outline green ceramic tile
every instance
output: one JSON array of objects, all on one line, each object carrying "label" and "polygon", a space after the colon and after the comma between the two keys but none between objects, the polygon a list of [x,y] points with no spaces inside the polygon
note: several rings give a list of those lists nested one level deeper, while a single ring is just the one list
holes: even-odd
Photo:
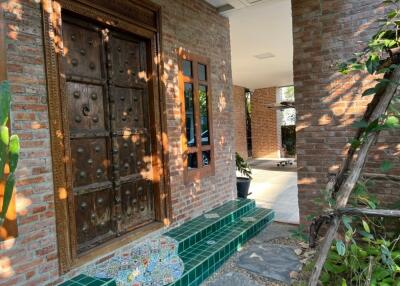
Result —
[{"label": "green ceramic tile", "polygon": [[[185,223],[178,227],[167,232],[166,235],[167,235],[175,239],[179,242],[178,249],[179,253],[186,250],[189,247],[205,238],[207,236],[220,229],[224,226],[235,221],[250,210],[255,208],[255,201],[248,199],[238,199],[226,203],[218,208],[212,210],[205,214]],[[205,217],[208,215],[215,215],[211,217]]]},{"label": "green ceramic tile", "polygon": [[65,282],[59,285],[62,286],[60,285],[64,286],[71,286],[76,282],[74,282],[70,280]]},{"label": "green ceramic tile", "polygon": [[189,277],[188,275],[184,275],[181,279],[181,286],[185,286],[189,285]]},{"label": "green ceramic tile", "polygon": [[[207,213],[208,217],[203,215],[188,222],[179,227],[168,232],[168,235],[179,241],[179,254],[185,265],[185,272],[179,281],[168,286],[198,286],[213,273],[242,245],[273,221],[274,217],[274,212],[266,209],[256,208],[254,200],[247,200],[239,199],[227,203]],[[116,286],[115,280],[98,279],[81,274],[64,283],[60,286]]]},{"label": "green ceramic tile", "polygon": [[183,251],[180,255],[185,264],[185,274],[189,276],[187,283],[181,285],[198,285],[219,268],[232,254],[236,252],[238,248],[272,222],[274,215],[274,211],[258,208],[251,208],[241,214],[238,214],[237,218],[228,224],[222,226],[214,231],[208,232],[207,236],[199,241],[196,238],[196,243]]}]

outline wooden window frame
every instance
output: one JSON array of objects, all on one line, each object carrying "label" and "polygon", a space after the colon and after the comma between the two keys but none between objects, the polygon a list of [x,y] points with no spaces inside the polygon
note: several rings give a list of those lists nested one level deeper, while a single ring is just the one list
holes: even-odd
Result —
[{"label": "wooden window frame", "polygon": [[[163,96],[164,88],[160,79],[163,72],[163,63],[161,57],[162,50],[161,43],[161,7],[145,0],[95,0],[43,0],[42,5],[45,57],[50,127],[56,224],[59,265],[61,274],[94,260],[98,257],[123,246],[147,234],[170,224],[172,215],[168,163],[168,139],[166,135],[166,102]],[[137,35],[145,39],[150,43],[148,49],[148,59],[149,71],[148,75],[150,102],[152,110],[150,117],[154,128],[152,133],[153,181],[155,192],[155,210],[156,222],[103,244],[88,251],[81,255],[77,255],[76,234],[73,226],[75,222],[72,197],[71,179],[67,168],[71,161],[68,153],[69,135],[67,122],[65,97],[62,96],[65,79],[61,74],[60,55],[63,49],[62,40],[62,23],[61,19],[62,11],[67,11],[116,29]],[[134,13],[134,11],[143,11],[146,13]]]},{"label": "wooden window frame", "polygon": [[[209,58],[189,53],[179,49],[178,54],[178,68],[179,66],[178,79],[181,108],[181,140],[184,169],[184,179],[185,183],[190,183],[197,180],[214,175],[215,171],[214,141],[212,109],[212,98],[211,75],[210,71],[211,67]],[[194,106],[195,120],[195,137],[196,147],[187,147],[185,100],[184,87],[185,83],[191,83],[193,86]],[[209,145],[202,145],[200,119],[199,94],[199,85],[207,86],[207,99],[208,117],[209,139]],[[188,169],[188,157],[189,153],[197,153],[197,161],[198,167],[195,169]],[[183,72],[183,60],[192,61],[192,77],[185,76]],[[206,66],[206,80],[204,81],[199,80],[198,73],[198,64],[202,64]],[[210,151],[210,155],[211,163],[206,166],[202,166],[202,151]]]}]

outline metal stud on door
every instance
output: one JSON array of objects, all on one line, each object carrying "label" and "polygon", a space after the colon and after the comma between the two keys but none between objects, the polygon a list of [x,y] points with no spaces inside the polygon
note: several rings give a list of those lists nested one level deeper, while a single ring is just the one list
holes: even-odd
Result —
[{"label": "metal stud on door", "polygon": [[71,173],[74,198],[78,252],[82,252],[95,246],[115,236],[115,228],[112,221],[112,181],[110,170],[108,108],[106,86],[106,79],[103,42],[101,29],[92,24],[73,19],[70,22],[66,16],[63,25],[63,38],[65,50],[63,69],[66,78],[65,89],[68,105],[68,119],[70,134]]},{"label": "metal stud on door", "polygon": [[[119,228],[119,232],[126,232],[154,220],[154,204],[152,184],[150,183],[151,165],[151,144],[150,139],[148,92],[146,80],[146,47],[144,42],[132,36],[123,35],[115,32],[108,36],[107,57],[110,61],[109,66],[109,80],[110,99],[112,111],[111,122],[113,149],[116,150],[113,163],[116,180],[120,186],[119,193],[121,200],[121,218]],[[143,208],[142,200],[151,206]],[[144,185],[149,186],[143,191]]]},{"label": "metal stud on door", "polygon": [[63,59],[63,70],[65,74],[65,94],[68,105],[68,120],[70,133],[71,183],[74,195],[74,202],[77,249],[78,253],[83,252],[100,244],[109,239],[136,228],[154,220],[154,206],[152,178],[151,147],[149,124],[149,111],[148,92],[146,80],[146,42],[131,35],[117,33],[75,18],[64,17],[63,28],[63,39],[66,53]]}]

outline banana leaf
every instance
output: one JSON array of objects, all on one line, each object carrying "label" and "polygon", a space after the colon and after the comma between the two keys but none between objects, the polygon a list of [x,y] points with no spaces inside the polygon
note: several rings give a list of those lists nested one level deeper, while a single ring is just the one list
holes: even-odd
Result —
[{"label": "banana leaf", "polygon": [[10,174],[7,179],[7,181],[5,185],[3,200],[3,203],[0,215],[0,225],[2,225],[4,221],[12,198],[14,186],[15,186],[15,177],[14,173],[10,173]]},{"label": "banana leaf", "polygon": [[8,120],[11,97],[10,92],[9,85],[8,81],[3,81],[0,85],[0,126],[5,126]]},{"label": "banana leaf", "polygon": [[4,173],[4,168],[7,161],[8,154],[9,136],[9,131],[7,127],[5,126],[0,126],[0,180],[3,179]]},{"label": "banana leaf", "polygon": [[19,138],[17,135],[13,135],[10,137],[9,150],[9,157],[10,173],[14,173],[17,166],[19,157],[20,149],[20,143]]}]

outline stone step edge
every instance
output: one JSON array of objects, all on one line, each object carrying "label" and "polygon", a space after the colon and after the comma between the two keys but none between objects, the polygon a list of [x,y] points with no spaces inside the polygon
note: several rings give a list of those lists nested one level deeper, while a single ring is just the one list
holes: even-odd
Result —
[{"label": "stone step edge", "polygon": [[[220,228],[237,220],[244,216],[250,211],[256,208],[256,203],[254,199],[249,199],[248,203],[244,205],[232,212],[220,218],[208,226],[204,228],[200,229],[184,239],[180,241],[175,238],[170,236],[178,241],[178,255],[184,251],[190,247],[203,240],[210,234],[216,231]],[[203,216],[215,212],[212,210],[200,216]],[[247,207],[248,209],[241,214],[239,212]],[[167,232],[163,235],[169,236]],[[224,220],[228,220],[225,223]],[[237,215],[237,217],[234,216]]]},{"label": "stone step edge", "polygon": [[[239,244],[242,245],[259,233],[265,228],[272,223],[275,217],[275,212],[271,209],[265,216],[259,219],[253,223],[249,227],[233,238],[227,242],[224,246],[220,247],[218,251],[210,257],[207,258],[201,261],[197,266],[192,268],[188,271],[185,270],[181,278],[177,281],[167,286],[193,286],[198,285],[214,273],[225,261],[237,251]],[[225,251],[226,247],[229,247],[229,253],[221,258],[221,252]],[[247,238],[243,241],[239,239],[244,236]],[[249,236],[249,234],[255,227],[256,229]],[[217,259],[220,261],[215,261],[216,257],[220,257]],[[233,243],[233,247],[230,247],[231,243]],[[212,267],[209,265],[211,260]],[[208,267],[208,270],[203,270]],[[206,263],[209,266],[205,266]],[[261,208],[255,208],[258,209],[263,209]]]}]

